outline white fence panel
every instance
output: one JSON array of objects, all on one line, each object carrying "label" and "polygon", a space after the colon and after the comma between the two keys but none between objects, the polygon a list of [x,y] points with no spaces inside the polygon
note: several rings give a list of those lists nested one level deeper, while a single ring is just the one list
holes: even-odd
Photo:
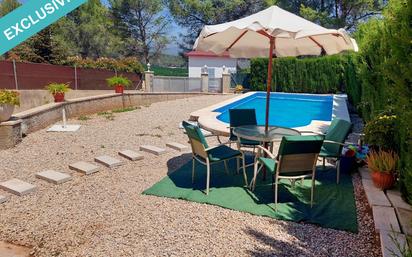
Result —
[{"label": "white fence panel", "polygon": [[201,79],[199,78],[177,77],[157,76],[154,77],[152,92],[200,92],[201,90]]}]

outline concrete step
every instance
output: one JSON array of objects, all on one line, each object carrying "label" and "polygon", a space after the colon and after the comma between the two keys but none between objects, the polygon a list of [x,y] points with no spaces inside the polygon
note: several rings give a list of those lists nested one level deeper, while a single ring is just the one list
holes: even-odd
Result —
[{"label": "concrete step", "polygon": [[372,206],[384,206],[391,207],[391,204],[383,191],[379,189],[374,186],[372,180],[366,179],[362,179],[362,181],[367,199],[371,207]]},{"label": "concrete step", "polygon": [[142,145],[141,147],[140,145],[140,150],[143,151],[157,155],[161,155],[167,152],[166,151],[166,150],[155,146],[147,145]]},{"label": "concrete step", "polygon": [[70,170],[74,170],[83,174],[88,175],[95,173],[99,171],[99,167],[93,164],[81,161],[82,162],[79,162],[69,165]]},{"label": "concrete step", "polygon": [[11,193],[19,196],[23,196],[28,194],[32,192],[36,189],[36,186],[18,179],[13,179],[0,183],[0,188],[7,191]]},{"label": "concrete step", "polygon": [[382,252],[382,256],[385,257],[402,256],[402,251],[408,247],[407,244],[405,235],[397,233],[385,231],[381,231],[380,234],[380,239]]},{"label": "concrete step", "polygon": [[381,206],[373,206],[372,209],[373,213],[373,217],[375,225],[375,228],[377,232],[386,231],[392,231],[400,233],[400,228],[395,212],[394,208]]},{"label": "concrete step", "polygon": [[132,161],[136,161],[144,159],[144,156],[142,154],[129,150],[122,150],[124,151],[120,151],[118,154],[123,157]]},{"label": "concrete step", "polygon": [[107,167],[112,168],[118,167],[124,164],[123,163],[123,162],[110,156],[104,155],[95,158],[95,161]]},{"label": "concrete step", "polygon": [[0,204],[1,204],[7,201],[8,199],[6,196],[2,195],[0,195]]},{"label": "concrete step", "polygon": [[175,150],[180,151],[180,152],[185,151],[189,149],[188,146],[175,142],[168,142],[170,143],[166,143],[166,146]]},{"label": "concrete step", "polygon": [[35,175],[38,178],[57,185],[60,184],[64,183],[71,180],[72,178],[71,176],[65,173],[58,172],[53,170],[48,170],[46,171],[40,172]]}]

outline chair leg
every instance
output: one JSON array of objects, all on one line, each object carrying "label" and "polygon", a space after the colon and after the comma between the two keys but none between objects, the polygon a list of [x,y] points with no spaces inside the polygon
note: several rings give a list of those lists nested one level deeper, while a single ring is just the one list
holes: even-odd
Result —
[{"label": "chair leg", "polygon": [[263,167],[262,165],[260,168],[258,168],[259,164],[258,160],[256,163],[255,161],[254,168],[254,176],[251,182],[251,189],[253,192],[256,186],[257,175]]},{"label": "chair leg", "polygon": [[340,160],[338,159],[336,164],[337,176],[337,184],[339,184],[340,180]]},{"label": "chair leg", "polygon": [[237,159],[237,166],[236,173],[234,174],[239,174],[240,165],[240,161],[238,157]]},{"label": "chair leg", "polygon": [[195,160],[196,159],[192,158],[192,185],[194,183],[195,169]]},{"label": "chair leg", "polygon": [[229,174],[229,171],[226,159],[224,162],[224,166],[225,168],[226,174]]},{"label": "chair leg", "polygon": [[247,188],[248,184],[246,170],[246,168],[245,157],[243,153],[242,155],[242,160],[243,170],[243,174],[245,182],[245,185]]},{"label": "chair leg", "polygon": [[210,194],[209,193],[210,177],[210,164],[208,158],[207,161],[207,175],[206,190],[206,195]]},{"label": "chair leg", "polygon": [[312,176],[312,180],[311,191],[311,209],[313,206],[314,195],[315,181],[315,176]]},{"label": "chair leg", "polygon": [[325,157],[323,157],[323,169],[325,169]]}]

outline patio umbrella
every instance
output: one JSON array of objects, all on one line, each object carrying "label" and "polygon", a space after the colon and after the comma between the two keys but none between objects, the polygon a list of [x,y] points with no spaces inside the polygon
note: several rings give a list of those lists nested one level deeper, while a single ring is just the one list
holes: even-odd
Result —
[{"label": "patio umbrella", "polygon": [[221,54],[227,51],[232,58],[240,58],[269,57],[267,85],[266,115],[265,124],[266,131],[268,129],[269,121],[269,114],[270,96],[272,77],[273,56],[278,57],[310,55],[319,55],[324,54],[329,55],[339,53],[346,50],[353,50],[357,52],[358,48],[355,40],[349,37],[345,30],[327,29],[284,10],[276,6],[272,6],[253,15],[238,20],[216,25],[209,25],[204,27],[196,41],[193,48],[199,51],[211,51],[217,54]]}]

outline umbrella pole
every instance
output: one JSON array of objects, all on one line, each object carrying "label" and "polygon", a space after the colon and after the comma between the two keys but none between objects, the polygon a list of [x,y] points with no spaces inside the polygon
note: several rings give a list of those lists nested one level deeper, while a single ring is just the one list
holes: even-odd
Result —
[{"label": "umbrella pole", "polygon": [[270,41],[269,59],[268,68],[267,86],[266,105],[266,113],[265,126],[265,130],[267,133],[269,126],[269,117],[270,97],[272,80],[272,75],[273,57],[273,53],[275,45],[275,38],[271,36]]},{"label": "umbrella pole", "polygon": [[[272,76],[273,57],[273,53],[275,46],[275,39],[274,37],[270,37],[270,43],[269,58],[268,69],[267,86],[266,105],[266,109],[265,128],[265,132],[267,132],[269,127],[269,117],[270,97],[271,92]],[[266,180],[266,169],[264,166],[263,173],[263,180]],[[264,147],[268,150],[269,146],[268,142],[265,142]],[[266,153],[265,156],[267,157]]]}]

